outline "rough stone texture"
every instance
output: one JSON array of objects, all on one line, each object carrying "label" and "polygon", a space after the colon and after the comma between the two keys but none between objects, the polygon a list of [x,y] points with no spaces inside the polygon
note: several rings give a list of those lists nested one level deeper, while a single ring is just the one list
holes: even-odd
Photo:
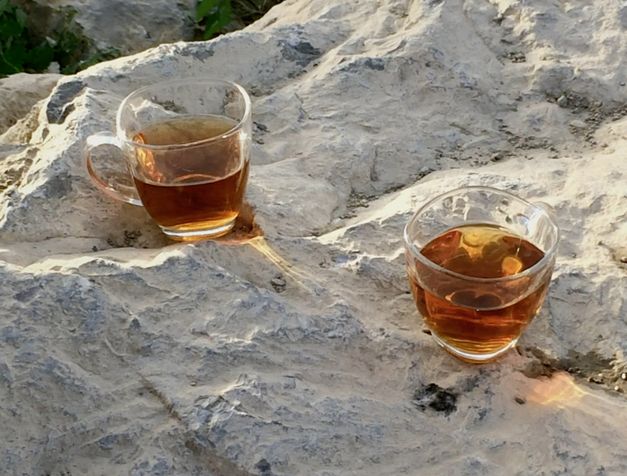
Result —
[{"label": "rough stone texture", "polygon": [[162,43],[177,41],[183,39],[192,40],[194,31],[194,16],[196,0],[78,0],[16,0],[18,4],[26,6],[29,11],[35,5],[40,7],[33,10],[39,18],[31,19],[36,27],[44,31],[55,23],[59,11],[70,9],[76,12],[75,20],[80,24],[86,36],[94,41],[97,49],[104,50],[115,48],[123,54],[131,54]]},{"label": "rough stone texture", "polygon": [[[138,55],[98,65],[60,82],[33,120],[17,124],[3,138],[29,137],[28,143],[2,146],[9,151],[0,163],[0,458],[4,474],[258,475],[627,474],[626,352],[627,120],[627,36],[620,1],[581,2],[300,0],[286,2],[250,28],[206,43],[164,45]],[[111,127],[114,110],[127,92],[149,82],[184,76],[218,76],[240,82],[254,94],[255,145],[248,197],[266,237],[246,243],[168,244],[142,210],[112,202],[95,190],[82,167],[81,150],[86,135]],[[475,368],[449,358],[423,331],[404,277],[401,232],[412,210],[438,192],[465,184],[488,184],[554,206],[564,235],[547,303],[514,352],[498,363]]]},{"label": "rough stone texture", "polygon": [[9,77],[0,79],[0,134],[26,115],[31,109],[35,103],[49,95],[52,89],[62,76],[55,74],[35,74],[31,75],[22,73],[13,75]]}]

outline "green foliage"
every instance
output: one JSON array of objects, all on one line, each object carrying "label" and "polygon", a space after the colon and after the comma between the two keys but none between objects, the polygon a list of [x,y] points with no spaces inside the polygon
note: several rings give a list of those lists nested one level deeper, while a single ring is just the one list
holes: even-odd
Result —
[{"label": "green foliage", "polygon": [[32,72],[44,70],[54,58],[54,48],[47,39],[39,40],[31,36],[27,28],[27,16],[24,11],[5,0],[0,0],[0,76],[25,71]]},{"label": "green foliage", "polygon": [[282,2],[280,0],[233,0],[233,9],[235,13],[235,20],[241,28],[255,21],[263,16],[270,8]]},{"label": "green foliage", "polygon": [[[51,62],[57,62],[63,74],[71,74],[99,62],[117,57],[121,54],[117,49],[113,48],[102,51],[95,49],[92,41],[84,35],[82,28],[74,21],[75,11],[69,8],[54,11],[55,17],[60,14],[60,19],[50,32],[37,33],[30,23],[27,13],[9,0],[0,0],[0,77],[22,71],[31,72],[41,72],[46,70]],[[208,39],[220,34],[243,27],[263,16],[273,6],[282,0],[198,0],[196,11],[196,19],[200,38]],[[95,51],[90,57],[86,55]],[[28,6],[23,7],[30,11]]]},{"label": "green foliage", "polygon": [[260,18],[273,6],[281,2],[281,0],[199,0],[196,9],[196,21],[201,31],[200,37],[205,40],[225,32],[244,27]]},{"label": "green foliage", "polygon": [[[91,40],[85,36],[79,24],[74,21],[76,11],[70,8],[65,8],[54,12],[60,16],[55,27],[43,37],[35,32],[29,23],[27,13],[17,6],[11,4],[9,0],[0,0],[0,77],[22,71],[29,72],[41,72],[46,70],[52,61],[59,63],[61,72],[65,74],[71,74],[101,61],[111,59],[119,56],[120,52],[115,49],[100,51],[94,49]],[[92,51],[96,52],[87,57],[87,54]]]},{"label": "green foliage", "polygon": [[202,39],[209,39],[226,27],[232,21],[232,9],[230,0],[200,0],[197,5],[196,12],[196,21],[204,25],[204,29],[202,35]]}]

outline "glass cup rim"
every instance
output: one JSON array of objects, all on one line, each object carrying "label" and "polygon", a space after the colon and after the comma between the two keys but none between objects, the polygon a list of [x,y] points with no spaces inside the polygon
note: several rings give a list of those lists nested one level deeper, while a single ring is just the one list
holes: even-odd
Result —
[{"label": "glass cup rim", "polygon": [[[404,227],[403,236],[405,248],[417,259],[424,265],[434,270],[448,275],[455,278],[467,281],[486,283],[497,283],[511,281],[534,274],[546,266],[553,258],[557,249],[560,239],[559,227],[555,220],[545,208],[506,191],[492,187],[484,186],[463,186],[438,195],[429,200],[418,209],[412,216]],[[549,249],[545,252],[543,257],[537,263],[521,272],[508,276],[492,278],[485,278],[469,276],[449,270],[430,260],[420,252],[413,243],[409,235],[409,229],[420,213],[438,201],[455,194],[469,190],[496,192],[522,202],[538,211],[547,217],[552,227],[555,234],[555,241]]]},{"label": "glass cup rim", "polygon": [[[116,115],[116,126],[118,139],[125,144],[134,147],[151,150],[176,150],[196,147],[208,144],[217,141],[227,139],[241,130],[246,122],[250,119],[252,107],[250,97],[245,89],[237,83],[225,80],[208,78],[186,78],[184,79],[168,80],[150,84],[137,89],[128,94],[123,100],[118,109]],[[132,99],[153,88],[162,86],[179,85],[185,84],[189,85],[196,84],[208,85],[215,84],[227,86],[237,90],[243,98],[245,107],[243,116],[233,127],[221,135],[187,143],[158,145],[141,143],[130,140],[125,137],[121,124],[121,119],[122,113]]]}]

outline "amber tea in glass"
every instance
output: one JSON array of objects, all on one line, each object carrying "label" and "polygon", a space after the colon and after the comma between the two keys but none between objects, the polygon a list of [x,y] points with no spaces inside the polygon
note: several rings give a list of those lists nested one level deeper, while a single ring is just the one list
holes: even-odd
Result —
[{"label": "amber tea in glass", "polygon": [[[217,237],[229,232],[233,227],[242,205],[248,177],[251,134],[250,98],[241,86],[226,81],[202,79],[190,79],[164,82],[140,89],[130,94],[122,103],[117,114],[117,135],[99,133],[88,138],[86,150],[87,168],[96,185],[112,197],[137,205],[143,205],[165,234],[176,240],[186,240]],[[104,145],[114,146],[121,150],[130,173],[120,172],[119,158],[110,154],[95,160],[94,149]]]},{"label": "amber tea in glass", "polygon": [[454,355],[466,361],[477,362],[489,361],[501,355],[514,345],[523,331],[538,312],[546,295],[553,267],[558,235],[557,226],[545,206],[531,204],[508,193],[485,187],[467,187],[437,197],[418,211],[405,229],[407,269],[410,287],[418,309],[436,341]]},{"label": "amber tea in glass", "polygon": [[[209,147],[203,146],[172,150],[155,157],[154,150],[137,147],[137,161],[141,163],[133,177],[134,183],[143,205],[151,216],[161,225],[181,232],[208,229],[221,229],[234,222],[240,211],[248,175],[248,161],[242,164],[240,160],[240,143],[238,135],[232,135]],[[133,137],[135,143],[159,145],[198,142],[208,137],[219,137],[235,127],[235,121],[219,116],[192,116],[184,117],[149,125]]]}]

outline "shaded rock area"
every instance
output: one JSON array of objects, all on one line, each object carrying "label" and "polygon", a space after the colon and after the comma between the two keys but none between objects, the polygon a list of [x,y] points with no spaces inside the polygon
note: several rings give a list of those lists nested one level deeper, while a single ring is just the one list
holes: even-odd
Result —
[{"label": "shaded rock area", "polygon": [[44,34],[58,28],[60,23],[67,21],[68,13],[81,28],[84,35],[92,41],[95,51],[107,51],[113,49],[120,54],[131,54],[162,43],[193,39],[196,0],[141,0],[137,1],[113,0],[14,0],[15,3],[28,12],[30,28],[37,32]]},{"label": "shaded rock area", "polygon": [[38,101],[48,96],[58,81],[63,76],[56,74],[26,74],[22,73],[13,75],[9,77],[0,79],[0,135],[20,119],[24,117]]},{"label": "shaded rock area", "polygon": [[[627,345],[627,269],[623,259],[627,229],[627,87],[627,38],[622,1],[574,2],[526,1],[289,0],[246,29],[205,43],[175,43],[97,65],[58,82],[54,89],[2,135],[0,173],[0,453],[3,474],[260,475],[627,474],[627,418],[624,380]],[[413,210],[441,191],[470,184],[495,186],[554,207],[563,235],[547,302],[514,351],[499,362],[476,368],[452,359],[425,332],[408,290],[403,267],[402,230]],[[112,127],[115,110],[126,93],[150,82],[192,76],[217,76],[242,83],[253,96],[255,132],[248,200],[255,210],[228,240],[190,244],[169,244],[143,210],[111,201],[91,186],[80,157],[86,136]]]}]

